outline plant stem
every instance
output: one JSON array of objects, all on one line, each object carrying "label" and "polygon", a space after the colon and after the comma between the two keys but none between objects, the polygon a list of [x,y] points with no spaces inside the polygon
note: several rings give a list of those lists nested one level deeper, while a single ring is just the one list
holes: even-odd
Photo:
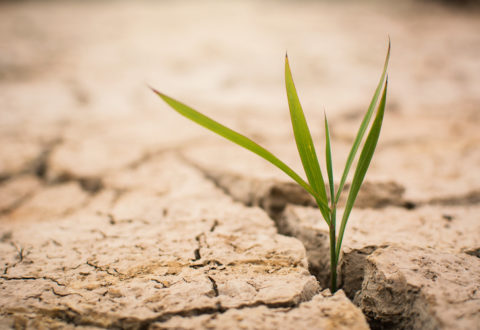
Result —
[{"label": "plant stem", "polygon": [[337,289],[337,267],[336,244],[336,204],[332,205],[332,209],[329,229],[330,239],[330,258],[331,278],[331,293],[335,293]]}]

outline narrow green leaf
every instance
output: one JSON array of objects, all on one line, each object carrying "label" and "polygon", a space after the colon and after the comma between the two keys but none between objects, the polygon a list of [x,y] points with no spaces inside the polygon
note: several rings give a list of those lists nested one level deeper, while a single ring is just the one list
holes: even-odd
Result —
[{"label": "narrow green leaf", "polygon": [[[152,90],[170,106],[176,111],[187,118],[206,128],[231,141],[253,152],[271,163],[281,170],[293,179],[317,200],[321,200],[319,194],[293,170],[270,152],[245,136],[234,131],[204,115],[184,104],[152,88]],[[323,208],[328,207],[326,203],[324,203]]]},{"label": "narrow green leaf", "polygon": [[332,292],[336,292],[336,278],[337,274],[336,270],[337,266],[336,249],[336,206],[334,200],[335,197],[334,188],[333,172],[332,157],[329,126],[327,118],[326,113],[324,113],[325,130],[326,144],[326,149],[325,153],[326,159],[326,163],[329,181],[330,199],[331,206],[330,221],[329,231],[330,241],[330,254],[331,284],[331,288]]},{"label": "narrow green leaf", "polygon": [[388,65],[390,56],[390,51],[391,47],[389,38],[388,48],[383,70],[381,77],[371,101],[368,109],[362,121],[351,149],[346,162],[345,168],[340,181],[335,200],[337,203],[339,199],[342,192],[349,172],[357,151],[369,124],[371,118],[375,108],[385,80]]},{"label": "narrow green leaf", "polygon": [[334,187],[333,172],[332,157],[329,126],[327,118],[326,113],[324,114],[325,120],[325,125],[326,147],[326,163],[329,182],[330,198],[331,196],[330,202],[331,200],[332,209],[334,209],[334,197],[335,199]]},{"label": "narrow green leaf", "polygon": [[329,214],[328,207],[323,206],[328,204],[325,185],[311,136],[294,84],[287,56],[286,55],[285,64],[285,77],[286,89],[290,112],[292,125],[297,146],[298,151],[309,183],[315,192],[317,192],[320,198],[317,201],[321,212],[326,222],[329,223]]},{"label": "narrow green leaf", "polygon": [[388,77],[386,77],[383,93],[379,104],[376,116],[367,137],[358,161],[345,207],[339,232],[336,249],[337,260],[338,260],[344,233],[347,222],[357,196],[366,174],[376,147],[380,133],[383,120],[385,107],[388,83]]}]

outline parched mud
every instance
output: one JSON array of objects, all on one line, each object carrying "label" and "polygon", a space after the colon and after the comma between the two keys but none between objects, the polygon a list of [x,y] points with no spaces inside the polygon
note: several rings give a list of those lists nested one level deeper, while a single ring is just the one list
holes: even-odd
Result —
[{"label": "parched mud", "polygon": [[[278,235],[273,223],[264,212],[257,208],[248,208],[233,202],[193,168],[181,162],[176,156],[167,154],[150,161],[135,169],[119,171],[105,180],[107,188],[93,196],[87,194],[88,202],[65,214],[65,205],[57,198],[58,207],[36,212],[32,205],[44,205],[26,202],[6,216],[0,244],[2,250],[0,283],[4,294],[1,300],[4,324],[11,327],[24,326],[34,328],[40,325],[61,326],[87,326],[105,328],[130,328],[134,329],[171,327],[179,317],[192,320],[188,328],[195,328],[196,316],[207,315],[230,315],[228,311],[249,315],[256,312],[263,320],[265,327],[271,327],[283,315],[292,321],[308,311],[308,322],[335,322],[347,329],[350,324],[366,329],[366,322],[360,311],[340,293],[334,296],[327,293],[318,296],[320,288],[316,279],[307,271],[308,265],[303,245],[296,239]],[[344,311],[331,320],[328,313],[313,314],[326,308]],[[48,189],[64,189],[68,184],[61,183]],[[62,190],[63,195],[71,195],[70,191]],[[235,328],[235,318],[228,323]],[[120,196],[113,191],[124,191]],[[294,312],[299,307],[303,312]],[[43,190],[35,196],[42,196]]]},{"label": "parched mud", "polygon": [[[400,203],[392,204],[398,209],[386,209],[390,217],[380,220],[352,219],[349,226],[354,233],[354,239],[346,239],[339,268],[341,288],[367,315],[373,328],[426,328],[433,329],[457,326],[467,329],[474,327],[478,322],[479,307],[476,296],[480,283],[475,277],[478,265],[478,259],[472,258],[467,266],[455,260],[459,258],[468,259],[465,254],[476,256],[477,250],[466,247],[479,245],[478,233],[480,229],[476,216],[479,206],[472,206],[473,209],[455,216],[448,214],[458,214],[460,210],[449,208],[451,199],[445,197],[443,208],[424,207],[414,213]],[[264,207],[275,220],[280,233],[298,238],[303,243],[307,251],[310,270],[324,287],[328,287],[329,279],[328,265],[329,260],[328,227],[319,223],[320,213],[311,207],[294,206],[302,199],[293,197],[288,201],[284,199],[279,201],[277,192],[287,185],[264,182],[269,188],[264,196],[258,196],[254,203]],[[446,251],[441,257],[448,263],[428,261],[425,265],[437,264],[436,273],[421,268],[426,279],[435,282],[440,273],[443,277],[457,279],[461,276],[465,276],[459,287],[448,294],[450,300],[454,299],[466,303],[469,307],[459,305],[454,308],[447,302],[445,311],[437,307],[445,298],[441,292],[446,283],[434,283],[430,293],[423,292],[422,274],[417,279],[415,294],[412,301],[390,302],[382,295],[381,290],[389,290],[393,297],[400,293],[392,293],[387,284],[372,276],[369,267],[372,253],[379,254],[383,251],[390,251],[400,244],[411,248],[402,252],[402,257],[412,256],[413,261],[416,255],[422,260],[426,260],[431,252]],[[371,204],[363,205],[359,201],[360,207],[375,209],[364,213],[363,217],[372,217],[372,212],[378,213],[377,189],[363,189],[363,196],[358,200],[372,200]],[[379,312],[384,308],[389,309],[388,304],[404,306],[404,312]],[[442,219],[438,219],[438,223],[432,223],[426,219],[439,211],[443,211]],[[442,318],[447,309],[457,311],[458,316],[451,318]],[[424,304],[435,311],[418,315],[416,308],[425,308]],[[438,295],[438,300],[416,301],[432,294]],[[456,298],[455,290],[459,290],[461,296],[465,290],[471,293],[465,298]],[[241,195],[240,188],[224,186],[224,189]],[[404,269],[411,268],[414,273],[420,269],[407,261]],[[453,203],[456,207],[469,203],[471,199],[467,198],[467,202]],[[216,179],[215,182],[221,185],[228,180]],[[365,231],[362,227],[375,228],[374,232]],[[396,268],[397,257],[391,257],[388,261],[392,260]],[[403,285],[403,275],[397,284],[393,279],[395,285]],[[431,237],[432,233],[439,236],[433,243]],[[372,302],[372,298],[362,298],[373,294],[376,300]],[[452,263],[461,265],[455,269],[451,268]],[[376,287],[370,289],[372,280]],[[270,199],[276,207],[272,209]],[[425,250],[422,246],[435,249]],[[305,193],[298,189],[300,196]],[[385,209],[380,216],[385,217]],[[384,265],[377,267],[393,267]],[[416,228],[413,234],[411,228]],[[252,195],[247,191],[246,196]],[[398,225],[399,220],[404,223]],[[235,195],[240,200],[244,199]]]},{"label": "parched mud", "polygon": [[[397,199],[390,205],[383,204],[389,199],[384,196],[401,189],[384,189],[396,184],[367,184],[358,203],[360,208],[367,209],[361,217],[351,219],[349,226],[355,238],[345,239],[339,269],[341,290],[362,309],[373,329],[433,329],[458,327],[462,329],[475,328],[480,320],[480,306],[478,302],[480,289],[478,249],[468,249],[467,246],[479,246],[478,234],[480,230],[477,217],[479,207],[473,198],[460,196],[452,203],[452,198],[442,198],[424,204],[437,205],[441,200],[443,205],[436,208],[425,206],[415,212]],[[329,228],[321,222],[319,212],[312,207],[312,202],[299,187],[284,183],[257,180],[253,182],[228,174],[210,174],[207,170],[206,176],[237,200],[264,208],[275,221],[279,233],[299,239],[306,248],[310,272],[316,276],[322,287],[329,287]],[[470,210],[453,210],[451,206],[472,205]],[[441,219],[434,219],[439,210],[443,212]],[[363,227],[370,228],[375,227],[375,231],[366,231]],[[374,219],[381,214],[382,220]],[[432,234],[438,237],[432,241]],[[379,212],[384,206],[389,208]],[[361,201],[369,201],[366,205]]]},{"label": "parched mud", "polygon": [[[0,297],[0,328],[29,329],[306,329],[480,329],[480,175],[479,91],[480,21],[476,7],[465,10],[424,1],[319,2],[275,1],[132,2],[0,1]],[[338,271],[341,289],[333,295],[328,291],[329,263],[328,231],[311,197],[270,164],[186,121],[168,108],[147,89],[149,84],[183,101],[259,142],[300,173],[301,165],[292,136],[282,79],[284,50],[288,50],[294,76],[320,159],[323,154],[323,108],[329,117],[335,174],[337,179],[381,69],[388,33],[392,41],[389,96],[382,134],[368,174],[348,224]]]}]

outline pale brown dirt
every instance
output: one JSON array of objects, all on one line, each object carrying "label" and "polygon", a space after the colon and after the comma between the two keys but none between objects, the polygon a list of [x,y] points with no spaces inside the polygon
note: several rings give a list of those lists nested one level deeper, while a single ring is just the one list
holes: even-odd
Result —
[{"label": "pale brown dirt", "polygon": [[[316,2],[312,1],[97,1],[0,2],[0,328],[239,328],[291,328],[353,329],[378,328],[433,329],[480,329],[480,284],[478,276],[480,249],[480,11],[445,6],[425,1]],[[324,108],[329,118],[337,179],[380,74],[389,34],[392,41],[388,102],[380,140],[364,186],[346,232],[339,279],[344,289],[333,296],[323,290],[328,282],[328,248],[326,227],[308,196],[272,165],[178,116],[149,90],[150,85],[186,103],[259,142],[301,173],[301,165],[292,136],[283,79],[284,54],[287,49],[295,80],[319,155],[323,156],[323,124]]]}]

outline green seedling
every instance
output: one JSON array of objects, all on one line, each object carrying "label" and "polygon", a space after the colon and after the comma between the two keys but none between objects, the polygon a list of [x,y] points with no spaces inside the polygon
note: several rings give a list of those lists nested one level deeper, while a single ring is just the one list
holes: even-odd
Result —
[{"label": "green seedling", "polygon": [[[307,177],[307,181],[269,151],[242,134],[236,132],[200,113],[186,105],[154,89],[152,90],[177,112],[204,127],[249,150],[273,164],[289,176],[308,192],[315,200],[322,216],[329,228],[331,279],[331,291],[335,292],[337,288],[337,267],[346,226],[349,217],[360,188],[363,182],[377,144],[384,116],[388,79],[386,74],[390,55],[390,41],[381,77],[369,106],[364,116],[348,156],[336,193],[334,185],[330,136],[328,121],[325,113],[325,153],[328,182],[328,197],[325,183],[307,123],[294,84],[287,55],[285,61],[285,79],[287,95],[293,129],[298,151]],[[364,142],[362,150],[358,159],[346,202],[337,237],[336,235],[337,225],[336,219],[338,202],[345,187],[346,180],[373,115],[375,108],[377,109],[375,117]]]}]

